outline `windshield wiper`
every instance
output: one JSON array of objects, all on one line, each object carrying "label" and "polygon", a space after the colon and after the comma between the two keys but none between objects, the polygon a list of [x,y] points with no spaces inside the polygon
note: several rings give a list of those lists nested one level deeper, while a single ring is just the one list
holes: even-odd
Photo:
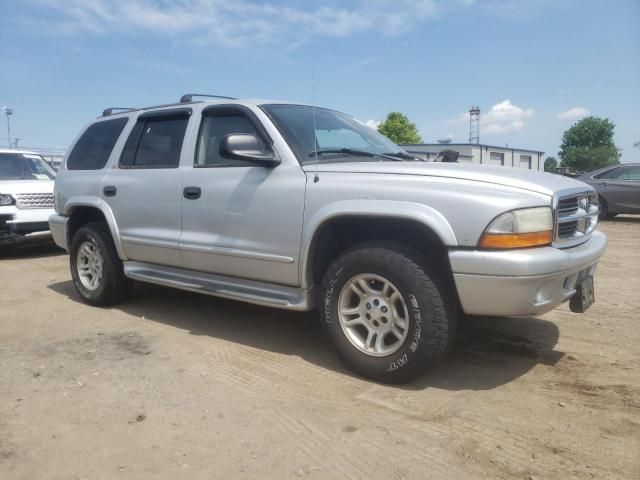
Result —
[{"label": "windshield wiper", "polygon": [[326,149],[313,151],[309,152],[309,157],[314,157],[312,156],[333,153],[340,153],[363,156],[384,158],[389,160],[396,161],[402,161],[402,159],[396,156],[392,156],[388,154],[375,153],[363,150],[348,148],[342,148],[338,149]]},{"label": "windshield wiper", "polygon": [[415,160],[424,162],[425,160],[421,158],[414,155],[398,151],[400,152],[390,152],[392,153],[385,152],[384,155],[391,156],[403,159],[410,160]]}]

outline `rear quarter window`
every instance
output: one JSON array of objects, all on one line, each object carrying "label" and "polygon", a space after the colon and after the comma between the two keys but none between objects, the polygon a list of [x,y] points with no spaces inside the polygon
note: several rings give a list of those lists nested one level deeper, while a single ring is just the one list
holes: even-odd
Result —
[{"label": "rear quarter window", "polygon": [[99,122],[92,124],[83,134],[74,147],[68,158],[66,168],[69,170],[98,170],[103,168],[106,164],[116,142],[123,130],[128,120],[127,118],[118,118]]}]

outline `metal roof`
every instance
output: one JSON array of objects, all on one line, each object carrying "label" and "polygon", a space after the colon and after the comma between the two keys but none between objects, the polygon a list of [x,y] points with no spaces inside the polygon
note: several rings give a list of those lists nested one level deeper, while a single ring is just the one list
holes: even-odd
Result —
[{"label": "metal roof", "polygon": [[527,152],[544,154],[546,152],[535,150],[508,146],[499,146],[486,144],[464,143],[451,143],[447,144],[433,143],[422,143],[418,144],[402,144],[399,146],[406,147],[415,147],[419,146],[430,147],[438,147],[447,148],[453,146],[463,146],[467,147],[469,146],[484,147],[496,149],[509,150],[515,150]]}]

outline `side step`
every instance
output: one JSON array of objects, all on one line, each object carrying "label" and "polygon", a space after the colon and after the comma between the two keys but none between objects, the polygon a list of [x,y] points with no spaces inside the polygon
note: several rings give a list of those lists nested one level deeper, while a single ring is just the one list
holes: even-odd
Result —
[{"label": "side step", "polygon": [[144,282],[156,284],[255,304],[291,310],[306,311],[314,308],[313,291],[292,287],[207,273],[132,261],[124,261],[124,272],[127,277]]}]

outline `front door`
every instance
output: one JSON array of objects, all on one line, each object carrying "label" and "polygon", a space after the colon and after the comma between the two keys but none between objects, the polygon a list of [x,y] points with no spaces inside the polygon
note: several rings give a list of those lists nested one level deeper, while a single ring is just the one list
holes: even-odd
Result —
[{"label": "front door", "polygon": [[124,251],[127,259],[178,267],[182,266],[178,244],[181,227],[181,202],[182,198],[180,160],[185,134],[190,117],[188,108],[169,111],[150,112],[139,116],[129,136],[117,166],[111,169],[103,179],[102,190],[103,199],[113,211]]},{"label": "front door", "polygon": [[609,171],[604,175],[598,179],[598,185],[608,202],[609,213],[640,213],[640,166],[630,165],[632,166],[622,166]]},{"label": "front door", "polygon": [[272,144],[259,120],[246,109],[230,106],[218,106],[206,108],[202,115],[192,167],[184,169],[182,208],[182,232],[180,247],[185,268],[224,275],[251,279],[286,285],[298,285],[299,253],[306,177],[298,165],[283,164],[270,168],[227,158],[220,154],[220,142],[225,135],[236,133],[251,133],[259,136],[268,144]]}]

